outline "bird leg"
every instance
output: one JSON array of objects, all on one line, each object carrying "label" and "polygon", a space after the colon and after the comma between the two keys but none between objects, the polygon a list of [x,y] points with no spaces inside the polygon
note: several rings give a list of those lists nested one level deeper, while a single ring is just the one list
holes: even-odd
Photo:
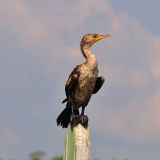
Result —
[{"label": "bird leg", "polygon": [[82,106],[82,110],[81,115],[82,117],[84,115],[85,107],[86,106]]},{"label": "bird leg", "polygon": [[80,122],[80,118],[79,111],[78,109],[74,109],[74,107],[72,107],[72,111],[71,120],[70,122],[71,126],[72,129],[77,126]]},{"label": "bird leg", "polygon": [[72,129],[78,125],[79,124],[80,124],[84,127],[87,128],[88,126],[88,117],[89,116],[85,115],[84,116],[85,106],[82,106],[82,112],[80,116],[79,113],[78,109],[73,109],[71,118],[71,122],[70,122]]},{"label": "bird leg", "polygon": [[80,122],[86,129],[88,126],[88,116],[86,115],[84,115],[85,107],[86,106],[82,106],[82,110],[80,118]]}]

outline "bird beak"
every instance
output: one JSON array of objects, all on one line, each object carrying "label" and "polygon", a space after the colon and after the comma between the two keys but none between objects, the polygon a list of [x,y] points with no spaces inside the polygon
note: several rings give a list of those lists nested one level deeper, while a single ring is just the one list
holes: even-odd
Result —
[{"label": "bird beak", "polygon": [[113,36],[110,34],[106,34],[104,35],[99,35],[95,38],[95,42],[96,42],[102,39],[107,38]]}]

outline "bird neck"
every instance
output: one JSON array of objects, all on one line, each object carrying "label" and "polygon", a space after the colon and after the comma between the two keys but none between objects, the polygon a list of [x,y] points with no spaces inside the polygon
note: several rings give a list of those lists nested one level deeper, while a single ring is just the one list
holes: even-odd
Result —
[{"label": "bird neck", "polygon": [[94,66],[97,66],[97,60],[95,55],[91,52],[90,47],[83,46],[82,48],[81,46],[81,50],[83,55],[86,59],[85,65],[86,64]]}]

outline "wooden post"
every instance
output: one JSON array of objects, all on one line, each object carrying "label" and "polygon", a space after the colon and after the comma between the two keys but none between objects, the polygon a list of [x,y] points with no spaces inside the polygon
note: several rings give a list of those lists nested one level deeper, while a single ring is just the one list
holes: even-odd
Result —
[{"label": "wooden post", "polygon": [[65,149],[64,153],[63,160],[90,160],[90,154],[91,146],[90,135],[89,128],[84,128],[81,124],[77,124],[79,125],[77,126],[72,129],[70,125],[69,126],[67,130],[67,133],[65,145]]}]

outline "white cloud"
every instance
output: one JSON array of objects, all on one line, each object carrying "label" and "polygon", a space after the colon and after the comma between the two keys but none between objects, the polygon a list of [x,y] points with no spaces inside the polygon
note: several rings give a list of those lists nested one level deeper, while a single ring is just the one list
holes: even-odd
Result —
[{"label": "white cloud", "polygon": [[21,0],[15,0],[11,1],[7,0],[5,1],[0,1],[1,15],[1,24],[3,24],[4,28],[8,30],[9,33],[14,35],[15,40],[16,42],[21,44],[21,40],[23,43],[23,44],[31,46],[41,39],[45,38],[46,34],[48,34],[46,29],[43,23],[40,22],[39,17],[34,16],[29,6]]}]

